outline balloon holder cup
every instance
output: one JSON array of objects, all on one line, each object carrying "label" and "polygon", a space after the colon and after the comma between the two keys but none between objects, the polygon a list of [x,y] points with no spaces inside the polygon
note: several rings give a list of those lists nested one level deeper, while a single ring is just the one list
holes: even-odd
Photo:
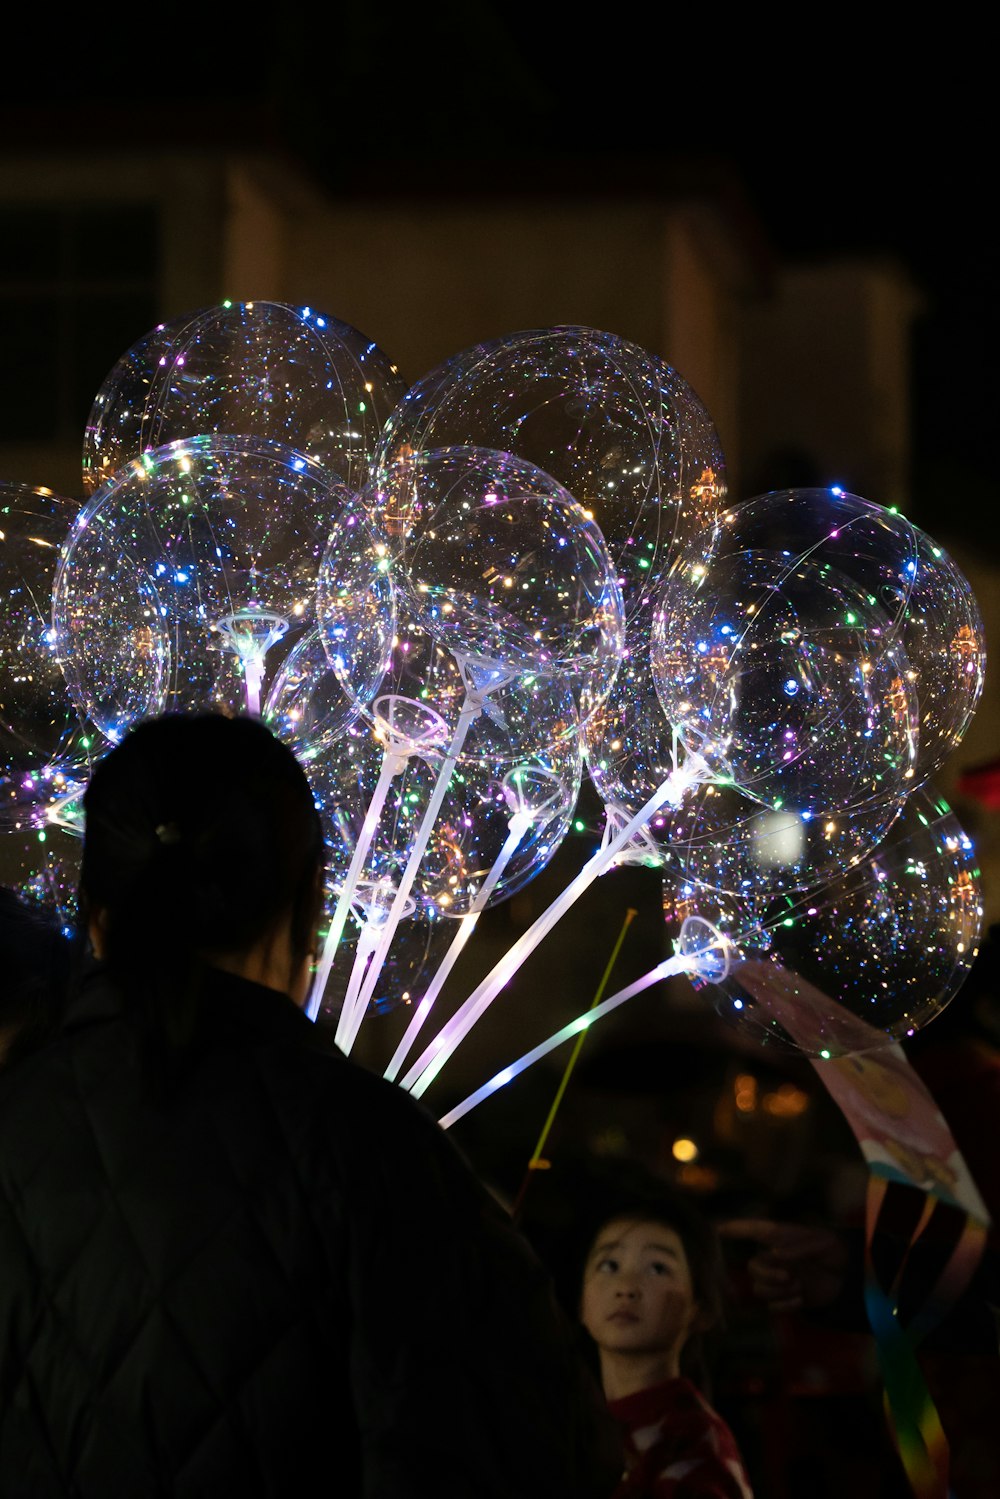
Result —
[{"label": "balloon holder cup", "polygon": [[716,984],[722,983],[729,974],[732,957],[732,945],[712,923],[697,915],[686,917],[681,927],[676,947],[677,957],[685,961],[685,971],[689,979],[696,988],[709,983]]},{"label": "balloon holder cup", "polygon": [[392,773],[398,773],[413,754],[423,756],[445,744],[450,736],[448,724],[440,714],[418,700],[401,694],[386,694],[377,698],[372,706],[376,734],[387,756],[399,762]]},{"label": "balloon holder cup", "polygon": [[559,807],[563,794],[563,784],[555,773],[537,765],[521,764],[506,772],[501,781],[502,792],[512,821],[516,817],[527,817],[528,821],[544,822],[546,814],[550,815]]},{"label": "balloon holder cup", "polygon": [[265,610],[245,609],[223,617],[216,622],[215,629],[221,637],[221,648],[236,655],[241,665],[246,686],[247,711],[254,716],[260,716],[261,688],[264,672],[264,661],[267,651],[287,633],[288,622],[283,616]]},{"label": "balloon holder cup", "polygon": [[[664,852],[648,829],[643,826],[636,829],[616,855],[609,867],[615,868],[627,865],[635,865],[648,868],[660,868],[665,862]],[[610,802],[605,808],[605,824],[601,847],[607,846],[624,828],[630,820],[630,813]]]},{"label": "balloon holder cup", "polygon": [[[384,877],[376,881],[361,880],[356,883],[351,900],[351,910],[361,925],[358,941],[359,950],[370,941],[373,947],[379,931],[384,925],[396,893],[396,886],[390,878]],[[408,897],[404,905],[402,914],[404,918],[412,916],[417,908],[415,899]],[[369,938],[368,933],[375,933],[375,938]]]}]

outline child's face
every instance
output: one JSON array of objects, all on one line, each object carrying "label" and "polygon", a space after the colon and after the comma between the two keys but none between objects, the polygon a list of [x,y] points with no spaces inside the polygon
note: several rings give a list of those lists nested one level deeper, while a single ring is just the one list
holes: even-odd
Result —
[{"label": "child's face", "polygon": [[668,1226],[617,1218],[605,1225],[596,1237],[585,1266],[581,1304],[581,1321],[602,1351],[624,1354],[679,1353],[694,1329],[698,1313],[686,1254],[678,1234]]}]

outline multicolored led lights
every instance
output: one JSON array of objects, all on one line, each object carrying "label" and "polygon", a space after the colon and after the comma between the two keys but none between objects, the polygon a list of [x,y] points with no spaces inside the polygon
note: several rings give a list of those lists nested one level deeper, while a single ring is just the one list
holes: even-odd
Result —
[{"label": "multicolored led lights", "polygon": [[[85,435],[85,507],[41,491],[0,485],[0,749],[0,825],[32,837],[73,841],[71,806],[93,762],[139,718],[169,709],[259,713],[299,753],[313,784],[329,847],[328,916],[311,1012],[340,1003],[339,1040],[349,1050],[368,1012],[401,1002],[409,1014],[386,1075],[422,1094],[529,955],[597,878],[630,860],[660,866],[676,954],[502,1071],[444,1120],[450,1123],[541,1056],[669,973],[686,972],[731,1020],[766,1041],[833,1056],[846,1044],[837,1016],[860,1015],[884,1038],[912,1032],[949,1000],[974,955],[982,909],[970,842],[926,784],[962,737],[982,689],[984,635],[972,591],[947,554],[901,515],[833,487],[727,500],[724,457],[709,416],[681,377],[659,358],[611,334],[583,328],[533,329],[466,350],[407,390],[393,364],[365,335],[310,307],[230,301],[157,327],[120,359],[99,392]],[[607,809],[604,844],[436,1034],[427,1029],[436,998],[485,906],[516,892],[547,863],[572,825],[584,764]],[[797,976],[813,1008],[793,1036],[781,1018]],[[35,869],[24,888],[51,889]]]}]

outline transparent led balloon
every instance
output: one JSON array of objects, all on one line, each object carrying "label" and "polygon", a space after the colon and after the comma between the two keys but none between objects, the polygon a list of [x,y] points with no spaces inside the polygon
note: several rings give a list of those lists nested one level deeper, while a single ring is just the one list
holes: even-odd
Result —
[{"label": "transparent led balloon", "polygon": [[223,706],[229,711],[259,712],[271,679],[289,651],[316,626],[316,574],[331,528],[351,494],[305,457],[279,446],[242,439],[201,437],[153,451],[118,475],[81,511],[65,546],[55,582],[53,614],[57,648],[78,704],[109,738],[116,740],[130,723],[148,714]]},{"label": "transparent led balloon", "polygon": [[46,822],[42,824],[0,830],[0,883],[13,890],[29,904],[57,919],[69,935],[78,918],[77,898],[82,854],[82,840],[78,833],[69,828]]},{"label": "transparent led balloon", "polygon": [[384,533],[375,525],[360,496],[346,503],[331,531],[320,564],[317,580],[317,620],[320,640],[330,666],[347,697],[360,712],[372,699],[390,665],[390,654],[396,623],[396,600],[390,572],[389,547]]},{"label": "transparent led balloon", "polygon": [[669,580],[663,589],[653,631],[651,659],[655,683],[666,716],[688,746],[697,748],[718,774],[772,808],[812,816],[902,797],[912,777],[917,753],[917,704],[903,642],[883,604],[865,585],[836,566],[819,539],[807,550],[765,545],[771,538],[759,525],[738,525],[738,549],[719,551],[701,587],[693,590]]},{"label": "transparent led balloon", "polygon": [[[660,702],[649,664],[649,643],[629,627],[624,661],[606,704],[583,726],[582,739],[589,775],[613,818],[634,815],[670,776],[685,787],[680,800],[664,803],[647,823],[634,853],[645,862],[680,859],[700,883],[729,890],[794,889],[826,878],[879,842],[898,810],[900,797],[877,796],[856,808],[816,810],[816,795],[845,788],[814,772],[814,757],[795,766],[798,783],[794,785],[785,758],[770,776],[776,802],[790,801],[779,809],[743,792],[732,783],[733,768],[720,746],[709,741],[709,752],[715,751],[715,770],[690,755],[691,744],[702,752],[709,736],[701,722],[695,735],[676,732]],[[730,730],[741,701],[734,693],[708,723]],[[758,706],[752,697],[737,727],[754,726],[749,710]],[[752,658],[755,667],[766,667],[775,657],[761,652]],[[789,790],[798,790],[802,800],[797,810]],[[790,742],[780,738],[783,757]],[[871,728],[866,717],[861,732]]]},{"label": "transparent led balloon", "polygon": [[416,383],[391,415],[380,444],[376,469],[388,512],[405,528],[413,503],[408,465],[415,454],[453,445],[472,445],[509,452],[550,474],[591,514],[604,534],[630,618],[650,586],[682,558],[692,563],[702,556],[714,517],[725,496],[725,464],[717,433],[703,405],[677,371],[646,350],[612,334],[582,327],[556,327],[515,333],[462,351]]},{"label": "transparent led balloon", "polygon": [[775,896],[828,882],[875,849],[900,813],[901,801],[878,802],[843,812],[814,815],[811,811],[775,810],[745,796],[735,786],[716,780],[692,788],[678,807],[663,807],[649,825],[673,878],[737,897],[748,911],[769,910]]},{"label": "transparent led balloon", "polygon": [[225,302],[159,324],[124,354],[104,380],[87,422],[83,456],[84,484],[91,493],[147,451],[181,439],[224,433],[273,441],[303,453],[353,489],[363,485],[382,426],[406,387],[387,355],[359,330],[314,309],[267,301]]},{"label": "transparent led balloon", "polygon": [[45,490],[0,482],[0,819],[26,802],[33,802],[54,776],[85,776],[91,745],[62,673],[51,617],[52,587],[61,548],[79,507],[76,503]]},{"label": "transparent led balloon", "polygon": [[[752,566],[752,554],[787,561],[790,581],[803,565],[816,581],[815,596],[840,588],[844,601],[844,624],[853,631],[875,637],[900,670],[888,672],[889,713],[909,717],[913,747],[905,777],[908,787],[928,778],[959,743],[981,693],[985,657],[982,624],[970,585],[946,553],[902,515],[836,489],[775,491],[724,513],[717,556],[702,586],[693,590],[668,582],[661,595],[658,622],[659,654],[653,653],[658,683],[668,716],[683,717],[683,687],[688,676],[702,681],[696,707],[704,711],[706,697],[722,707],[728,677],[720,659],[732,655],[734,637],[751,645],[761,636],[760,619],[747,628],[723,617],[721,603],[728,602]],[[691,660],[689,641],[708,658],[699,666]],[[714,661],[720,661],[715,687],[708,674]],[[720,633],[726,622],[733,628],[727,640]],[[718,628],[715,637],[707,629],[713,619]],[[766,612],[777,614],[770,600]]]},{"label": "transparent led balloon", "polygon": [[909,797],[883,843],[828,885],[747,906],[735,898],[698,888],[693,881],[674,880],[668,914],[675,919],[696,915],[724,934],[729,967],[717,987],[719,1012],[758,1040],[822,1057],[865,1051],[906,1037],[933,1019],[957,992],[975,956],[982,920],[982,900],[973,846],[946,803],[920,788]]},{"label": "transparent led balloon", "polygon": [[507,454],[472,448],[417,453],[410,461],[420,506],[393,561],[393,580],[411,616],[457,658],[493,675],[559,679],[572,690],[584,718],[607,696],[622,650],[622,600],[600,532],[566,490],[540,470]]}]

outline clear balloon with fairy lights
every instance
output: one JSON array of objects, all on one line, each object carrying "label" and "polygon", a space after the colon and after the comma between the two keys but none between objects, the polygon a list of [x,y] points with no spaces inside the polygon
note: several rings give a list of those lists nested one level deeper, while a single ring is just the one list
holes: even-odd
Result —
[{"label": "clear balloon with fairy lights", "polygon": [[676,933],[693,916],[721,935],[726,960],[711,982],[720,1015],[759,1041],[816,1057],[831,1057],[878,1047],[912,1034],[939,1014],[960,988],[976,953],[984,912],[974,847],[947,804],[924,787],[909,795],[884,842],[826,885],[770,899],[742,899],[708,890],[673,872],[665,898],[668,920]]},{"label": "clear balloon with fairy lights", "polygon": [[82,854],[82,826],[69,818],[55,820],[47,815],[17,826],[0,826],[0,883],[14,891],[31,907],[35,907],[58,921],[68,937],[78,921],[78,894]]},{"label": "clear balloon with fairy lights", "polygon": [[726,494],[725,465],[719,438],[704,407],[688,383],[663,360],[625,339],[592,328],[568,326],[516,332],[460,352],[414,384],[389,419],[379,446],[375,470],[383,507],[403,530],[413,510],[412,458],[433,449],[471,445],[509,452],[552,475],[591,514],[604,535],[623,594],[627,618],[632,617],[651,585],[682,559],[695,565],[710,542],[710,525]]},{"label": "clear balloon with fairy lights", "polygon": [[67,688],[51,618],[52,591],[60,550],[80,506],[48,490],[3,482],[0,486],[0,784],[0,821],[17,825],[30,819],[33,812],[68,795],[72,783],[86,779],[91,759],[100,749],[100,738],[81,716]]},{"label": "clear balloon with fairy lights", "polygon": [[385,532],[377,526],[365,503],[365,493],[348,499],[333,525],[318,569],[316,599],[318,640],[345,698],[360,712],[371,702],[387,671],[396,629],[396,597],[392,579],[390,546]]},{"label": "clear balloon with fairy lights", "polygon": [[316,573],[331,529],[351,493],[306,457],[278,445],[228,437],[199,437],[147,453],[98,492],[79,514],[62,554],[55,582],[53,611],[56,645],[79,706],[110,740],[117,740],[129,723],[149,714],[215,707],[258,714],[271,673],[316,624]]},{"label": "clear balloon with fairy lights", "polygon": [[711,778],[691,790],[679,805],[662,807],[649,827],[669,874],[738,899],[751,909],[770,904],[778,895],[829,882],[868,854],[883,840],[901,811],[902,800],[877,801],[846,811],[814,815],[808,810],[774,809],[747,797],[733,784]]},{"label": "clear balloon with fairy lights", "polygon": [[364,484],[382,426],[406,387],[388,356],[360,330],[315,309],[268,301],[226,301],[158,324],[119,359],[101,385],[87,423],[83,454],[84,485],[90,494],[147,451],[181,439],[221,433],[266,439],[303,453],[354,490]]},{"label": "clear balloon with fairy lights", "polygon": [[[918,740],[918,706],[904,634],[870,577],[867,554],[860,565],[843,542],[842,501],[822,490],[789,504],[786,495],[764,497],[729,513],[720,548],[701,588],[691,589],[668,579],[661,593],[652,635],[651,664],[665,715],[685,743],[698,749],[719,775],[765,806],[811,817],[900,800],[914,779]],[[864,544],[886,547],[895,538],[865,514]]]},{"label": "clear balloon with fairy lights", "polygon": [[606,706],[583,728],[582,738],[589,777],[603,799],[610,824],[617,825],[636,813],[669,777],[678,783],[681,793],[657,808],[636,837],[625,859],[675,870],[682,866],[700,885],[738,895],[751,891],[762,896],[825,881],[876,846],[899,812],[900,799],[878,799],[858,807],[815,815],[808,805],[799,811],[769,806],[747,795],[697,755],[691,756],[665,715],[648,668],[643,673],[640,656],[634,666],[627,658]]},{"label": "clear balloon with fairy lights", "polygon": [[984,661],[983,628],[970,586],[946,553],[904,516],[836,489],[777,491],[744,503],[723,516],[720,546],[702,587],[691,589],[669,579],[661,592],[653,633],[653,673],[669,720],[727,769],[745,791],[772,805],[819,812],[904,792],[933,773],[962,737],[981,693]]},{"label": "clear balloon with fairy lights", "polygon": [[622,597],[600,531],[563,487],[532,465],[503,453],[475,447],[417,453],[408,461],[417,502],[392,563],[393,582],[411,618],[481,679],[556,680],[572,693],[582,721],[607,697],[621,656],[623,633]]}]

